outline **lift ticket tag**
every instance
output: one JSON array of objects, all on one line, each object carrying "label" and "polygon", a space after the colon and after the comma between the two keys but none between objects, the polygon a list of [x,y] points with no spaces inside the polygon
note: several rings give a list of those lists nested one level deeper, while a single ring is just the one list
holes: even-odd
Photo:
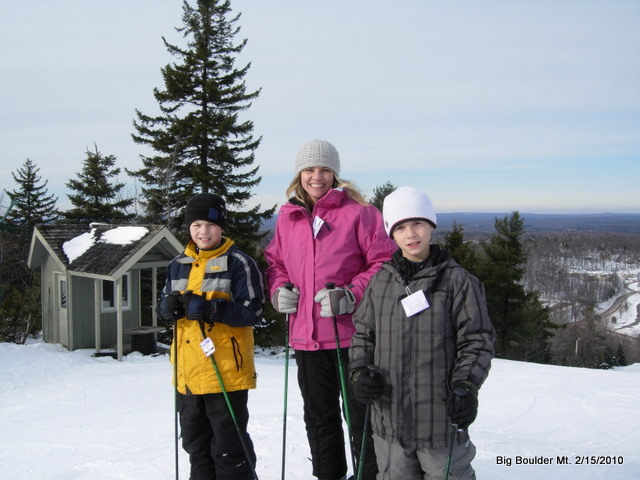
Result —
[{"label": "lift ticket tag", "polygon": [[324,223],[324,220],[320,218],[317,214],[313,221],[313,233],[314,239],[318,237],[317,236],[321,228]]},{"label": "lift ticket tag", "polygon": [[407,316],[408,317],[414,315],[426,309],[430,306],[423,291],[420,290],[400,300]]},{"label": "lift ticket tag", "polygon": [[211,339],[212,338],[207,337],[206,339],[201,342],[200,341],[200,346],[206,356],[209,357],[215,352],[215,347]]}]

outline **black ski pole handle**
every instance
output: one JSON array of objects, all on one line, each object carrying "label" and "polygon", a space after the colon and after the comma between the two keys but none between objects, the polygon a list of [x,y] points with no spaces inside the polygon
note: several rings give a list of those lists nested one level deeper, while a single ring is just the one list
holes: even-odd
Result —
[{"label": "black ski pole handle", "polygon": [[328,288],[326,289],[331,290],[335,289],[336,285],[334,282],[329,282],[325,284],[325,288]]},{"label": "black ski pole handle", "polygon": [[294,287],[294,284],[290,282],[286,282],[284,285],[284,288],[290,291],[292,291]]}]

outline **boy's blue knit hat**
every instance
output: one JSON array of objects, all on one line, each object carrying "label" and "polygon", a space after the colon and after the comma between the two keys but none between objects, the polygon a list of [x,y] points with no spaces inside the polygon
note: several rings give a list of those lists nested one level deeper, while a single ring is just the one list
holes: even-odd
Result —
[{"label": "boy's blue knit hat", "polygon": [[220,196],[212,193],[202,193],[196,195],[189,200],[186,206],[185,213],[185,222],[188,229],[194,220],[204,220],[218,225],[223,229],[227,229],[227,214],[225,202]]},{"label": "boy's blue knit hat", "polygon": [[435,229],[437,226],[437,221],[431,200],[427,194],[417,189],[408,186],[404,186],[397,189],[386,197],[383,202],[383,216],[385,232],[392,238],[394,228],[404,221],[416,219],[427,220]]}]

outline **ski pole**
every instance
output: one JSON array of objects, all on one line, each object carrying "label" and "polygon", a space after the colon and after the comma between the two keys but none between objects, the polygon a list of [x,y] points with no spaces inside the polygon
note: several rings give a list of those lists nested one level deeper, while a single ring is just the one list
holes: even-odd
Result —
[{"label": "ski pole", "polygon": [[[234,410],[220,374],[218,366],[213,354],[213,351],[208,355],[211,360],[217,378],[228,408],[231,417],[238,435],[248,463],[252,471],[255,480],[258,480],[256,470],[243,434],[240,429]],[[208,338],[205,333],[203,320],[199,320],[200,329],[203,337],[203,341]]]},{"label": "ski pole", "polygon": [[[289,355],[289,316],[288,312],[285,316],[285,362],[284,385],[284,402],[282,444],[282,456],[281,479],[285,480],[286,447],[287,416],[288,379]],[[287,290],[292,290],[294,286],[291,282],[287,282],[284,286]]]},{"label": "ski pole", "polygon": [[[353,472],[357,471],[356,466],[355,453],[351,428],[351,424],[346,378],[342,361],[341,352],[340,341],[337,324],[337,319],[335,315],[333,315],[333,323],[336,346],[337,355],[342,397],[343,399],[345,420],[347,425],[347,429],[350,447]],[[335,283],[330,282],[325,284],[325,288],[329,290],[335,289]]]},{"label": "ski pole", "polygon": [[449,480],[450,469],[452,461],[453,453],[455,445],[456,438],[458,430],[458,425],[452,422],[451,426],[453,431],[452,437],[450,442],[449,451],[445,472],[444,480]]},{"label": "ski pole", "polygon": [[[366,455],[366,446],[368,438],[368,431],[370,420],[371,408],[371,404],[367,404],[366,408],[365,415],[361,445],[360,457],[358,467],[357,476],[357,480],[362,480],[364,470],[364,466]],[[369,365],[367,373],[372,376],[379,372],[378,366],[373,365]]]},{"label": "ski pole", "polygon": [[176,480],[179,480],[179,433],[178,404],[178,352],[177,329],[177,319],[173,326],[174,363],[174,386],[175,384],[174,393],[174,426],[175,448],[175,476]]}]

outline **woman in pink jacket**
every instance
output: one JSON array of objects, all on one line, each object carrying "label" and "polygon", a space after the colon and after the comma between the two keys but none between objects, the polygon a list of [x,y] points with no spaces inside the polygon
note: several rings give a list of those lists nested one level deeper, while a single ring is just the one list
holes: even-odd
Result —
[{"label": "woman in pink jacket", "polygon": [[[316,139],[304,144],[296,154],[294,179],[287,190],[288,201],[279,211],[274,237],[266,249],[265,256],[269,265],[266,275],[272,302],[277,311],[289,314],[289,343],[294,348],[298,372],[298,382],[304,402],[304,417],[315,477],[325,480],[339,480],[345,478],[347,469],[340,403],[341,384],[338,357],[339,352],[344,372],[348,371],[348,349],[354,330],[351,315],[361,298],[370,279],[391,256],[396,247],[385,233],[380,212],[366,201],[353,185],[339,178],[340,162],[338,153],[332,143]],[[352,438],[356,458],[360,458],[360,450],[364,421],[365,405],[358,402],[348,386],[348,398]],[[368,438],[363,479],[374,480],[377,470],[372,442]],[[334,317],[336,321],[340,348],[337,352]],[[325,286],[331,282],[337,287],[330,289]],[[285,288],[286,283],[292,283],[294,288]]]}]

